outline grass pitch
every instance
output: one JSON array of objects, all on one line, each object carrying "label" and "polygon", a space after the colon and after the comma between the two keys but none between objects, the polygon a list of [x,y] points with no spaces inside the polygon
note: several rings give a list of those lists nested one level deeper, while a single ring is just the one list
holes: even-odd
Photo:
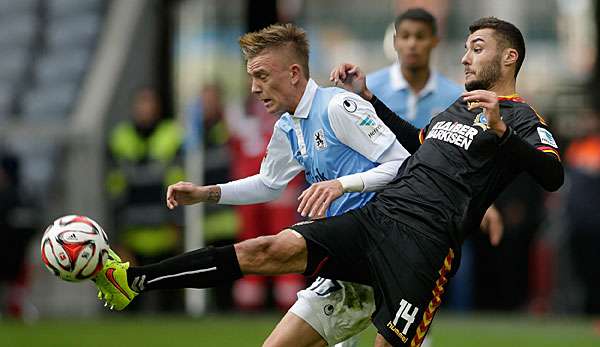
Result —
[{"label": "grass pitch", "polygon": [[[57,346],[66,347],[99,347],[142,346],[146,347],[233,346],[259,346],[280,317],[273,315],[212,315],[196,319],[181,317],[154,316],[150,317],[130,316],[114,313],[99,319],[63,319],[41,320],[33,324],[27,324],[11,321],[0,321],[0,346],[5,347]],[[462,316],[440,314],[434,322],[430,336],[434,347],[516,347],[520,346],[537,347],[600,346],[600,325],[590,320],[568,318],[537,319],[514,315],[466,315]],[[360,346],[372,346],[375,330],[371,328],[362,334]]]}]

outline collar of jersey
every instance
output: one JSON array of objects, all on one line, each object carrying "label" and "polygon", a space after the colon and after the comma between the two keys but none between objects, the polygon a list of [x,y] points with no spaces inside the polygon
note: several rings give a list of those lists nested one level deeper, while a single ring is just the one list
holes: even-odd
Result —
[{"label": "collar of jersey", "polygon": [[292,116],[296,118],[307,118],[314,98],[318,87],[317,83],[311,78],[308,82],[302,97],[297,107],[296,106],[296,111]]},{"label": "collar of jersey", "polygon": [[[390,84],[392,89],[396,91],[402,90],[409,89],[408,83],[404,77],[401,72],[401,67],[398,61],[390,67]],[[421,97],[433,92],[437,89],[437,73],[431,69],[431,73],[427,82],[423,89],[420,91],[419,96]]]},{"label": "collar of jersey", "polygon": [[500,101],[511,101],[524,103],[525,102],[524,100],[519,94],[515,93],[514,94],[503,96],[497,96],[497,99]]}]

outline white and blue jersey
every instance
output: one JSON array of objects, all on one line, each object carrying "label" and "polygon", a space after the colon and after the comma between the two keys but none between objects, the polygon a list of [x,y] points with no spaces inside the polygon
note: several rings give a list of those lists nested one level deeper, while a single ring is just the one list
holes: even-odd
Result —
[{"label": "white and blue jersey", "polygon": [[[321,88],[311,79],[308,83],[306,90],[294,114],[285,113],[277,122],[263,162],[261,166],[260,175],[264,184],[273,189],[279,189],[284,186],[300,171],[305,171],[306,180],[310,183],[335,179],[340,177],[370,170],[378,166],[381,157],[396,141],[396,137],[377,116],[371,104],[356,95],[335,87],[329,88]],[[362,193],[346,193],[333,202],[327,211],[327,216],[337,215],[364,205],[372,198],[374,193]],[[409,153],[401,147],[403,153],[397,154],[396,159],[405,159]]]},{"label": "white and blue jersey", "polygon": [[[325,216],[337,215],[365,205],[373,196],[372,191],[381,188],[394,179],[400,166],[409,154],[398,142],[395,136],[379,118],[372,105],[356,95],[337,88],[321,88],[311,78],[293,114],[285,114],[277,121],[258,175],[218,185],[221,190],[220,204],[248,204],[275,200],[291,180],[303,170],[309,183],[338,179],[346,191],[358,192],[344,194],[330,204]],[[319,282],[318,288],[333,286],[334,290],[325,296],[311,290],[303,290],[298,293],[298,300],[290,310],[309,324],[331,345],[344,340],[362,330],[369,324],[369,318],[375,308],[372,289],[358,284],[340,284],[336,281],[325,280]],[[343,299],[361,289],[367,298],[359,307],[349,307]],[[354,287],[351,291],[339,290],[348,286]]]},{"label": "white and blue jersey", "polygon": [[413,92],[405,79],[402,75],[400,68],[400,63],[396,63],[367,75],[367,86],[376,96],[394,112],[418,128],[424,128],[434,116],[444,110],[459,98],[464,89],[458,84],[433,71],[424,88],[416,95]]},{"label": "white and blue jersey", "polygon": [[[277,121],[259,172],[256,175],[219,185],[221,191],[220,204],[247,204],[271,201],[277,198],[290,181],[303,170],[309,183],[338,179],[346,191],[359,192],[344,194],[330,204],[325,216],[337,215],[365,205],[373,196],[371,192],[383,187],[395,178],[399,167],[409,154],[398,142],[395,136],[377,116],[373,106],[358,96],[338,88],[321,88],[311,78],[293,114],[285,114]],[[310,325],[331,345],[342,341],[367,327],[375,306],[372,289],[363,285],[337,282],[332,280],[320,280],[316,287],[334,289],[324,296],[312,290],[303,290],[298,293],[298,300],[290,310]],[[358,292],[365,293],[365,298],[359,307],[350,307],[344,299]],[[352,286],[353,290],[345,291],[347,286]]]}]

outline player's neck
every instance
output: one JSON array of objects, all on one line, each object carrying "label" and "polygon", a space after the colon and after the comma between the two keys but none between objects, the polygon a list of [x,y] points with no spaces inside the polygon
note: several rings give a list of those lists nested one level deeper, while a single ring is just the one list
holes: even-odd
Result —
[{"label": "player's neck", "polygon": [[430,78],[431,72],[428,66],[420,68],[410,68],[401,66],[401,72],[404,78],[407,82],[410,88],[414,94],[418,94],[425,86]]},{"label": "player's neck", "polygon": [[510,78],[512,79],[504,80],[500,80],[490,88],[490,92],[491,91],[495,92],[498,96],[506,96],[516,94],[516,82],[514,78]]},{"label": "player's neck", "polygon": [[290,114],[294,114],[306,90],[308,83],[308,81],[304,79],[300,79],[298,83],[294,88],[295,92],[292,98],[293,98],[292,106],[291,106],[289,111],[288,111]]}]

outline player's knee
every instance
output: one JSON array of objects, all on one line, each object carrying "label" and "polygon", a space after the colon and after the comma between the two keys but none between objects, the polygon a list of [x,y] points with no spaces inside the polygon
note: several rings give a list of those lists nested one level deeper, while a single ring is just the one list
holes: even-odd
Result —
[{"label": "player's knee", "polygon": [[286,263],[293,268],[293,272],[301,273],[305,271],[307,258],[307,251],[306,242],[300,234],[291,229],[286,229],[274,236],[272,248],[274,257],[277,257],[278,260]]},{"label": "player's knee", "polygon": [[245,264],[251,268],[259,267],[265,263],[268,259],[268,253],[271,243],[270,236],[262,236],[247,240],[235,245],[237,255],[241,265],[243,266]]},{"label": "player's knee", "polygon": [[249,273],[253,273],[255,268],[258,273],[269,273],[276,274],[281,273],[300,272],[304,271],[302,262],[303,258],[305,267],[306,249],[304,240],[300,237],[283,232],[279,234],[271,236],[263,236],[245,241],[236,245],[236,251],[242,268],[247,269]]},{"label": "player's knee", "polygon": [[293,269],[292,272],[300,272],[304,271],[304,266],[301,264],[306,261],[306,244],[303,238],[294,231],[290,229],[286,229],[278,234],[270,237],[265,241],[265,252],[269,258],[274,260],[279,263],[286,263],[288,269]]}]

